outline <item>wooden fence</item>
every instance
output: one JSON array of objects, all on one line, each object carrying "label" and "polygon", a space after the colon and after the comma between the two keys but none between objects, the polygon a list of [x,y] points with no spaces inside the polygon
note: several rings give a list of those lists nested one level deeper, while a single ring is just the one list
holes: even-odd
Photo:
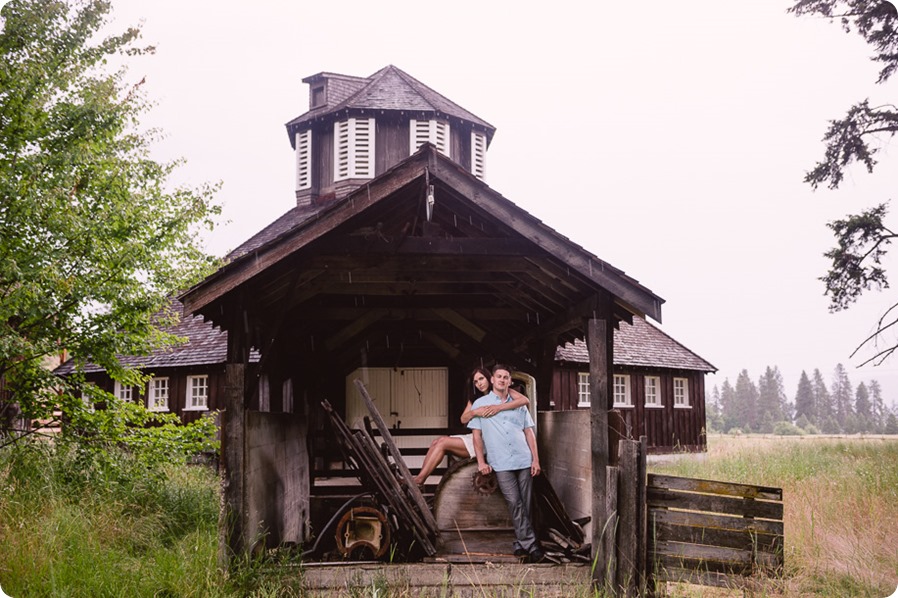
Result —
[{"label": "wooden fence", "polygon": [[654,585],[653,581],[683,581],[697,584],[726,587],[744,587],[759,576],[778,576],[783,570],[783,498],[781,489],[777,488],[650,474],[647,486],[647,545],[649,557],[647,576],[649,587]]}]

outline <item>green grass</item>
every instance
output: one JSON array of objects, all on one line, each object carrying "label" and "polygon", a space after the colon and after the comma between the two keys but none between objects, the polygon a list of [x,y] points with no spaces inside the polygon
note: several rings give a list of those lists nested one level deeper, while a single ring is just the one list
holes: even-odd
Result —
[{"label": "green grass", "polygon": [[[151,470],[124,455],[89,456],[74,450],[37,445],[0,449],[0,586],[12,597],[222,597],[286,598],[303,596],[301,568],[282,568],[250,560],[226,577],[217,566],[219,482],[213,471],[203,467],[165,467]],[[786,579],[764,584],[755,596],[885,597],[894,593],[898,578],[898,439],[827,439],[816,437],[788,437],[712,436],[707,455],[686,456],[672,462],[649,464],[652,472],[780,487],[785,497]],[[417,596],[413,584],[388,585],[385,579],[351,590],[355,596]],[[742,596],[741,592],[677,584],[669,588],[670,597]],[[588,587],[572,594],[584,598],[595,596]]]}]

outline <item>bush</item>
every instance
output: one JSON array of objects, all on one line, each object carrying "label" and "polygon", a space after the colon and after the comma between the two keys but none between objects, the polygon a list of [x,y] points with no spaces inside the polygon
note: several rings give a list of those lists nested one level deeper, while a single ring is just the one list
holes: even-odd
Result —
[{"label": "bush", "polygon": [[782,436],[797,435],[805,435],[805,431],[790,422],[786,421],[779,421],[774,424],[773,429],[773,434]]}]

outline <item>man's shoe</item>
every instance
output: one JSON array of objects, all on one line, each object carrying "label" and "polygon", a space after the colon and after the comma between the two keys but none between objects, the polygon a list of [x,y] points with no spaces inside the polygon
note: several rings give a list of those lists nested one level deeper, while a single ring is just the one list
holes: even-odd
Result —
[{"label": "man's shoe", "polygon": [[545,554],[541,548],[535,547],[529,552],[528,559],[528,563],[539,563],[544,562],[545,558]]},{"label": "man's shoe", "polygon": [[529,558],[529,554],[528,551],[522,548],[518,548],[514,550],[514,556],[520,559],[522,559]]}]

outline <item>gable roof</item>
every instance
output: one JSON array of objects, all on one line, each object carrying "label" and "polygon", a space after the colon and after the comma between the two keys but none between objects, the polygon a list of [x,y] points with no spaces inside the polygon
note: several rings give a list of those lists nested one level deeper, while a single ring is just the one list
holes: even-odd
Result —
[{"label": "gable roof", "polygon": [[320,73],[304,79],[306,83],[321,79],[338,80],[342,85],[336,86],[337,93],[329,95],[327,104],[310,110],[285,124],[292,144],[296,143],[293,132],[302,125],[327,115],[343,112],[367,110],[400,110],[408,112],[421,112],[458,118],[478,126],[484,130],[489,144],[495,131],[495,127],[432,89],[400,69],[392,65],[388,65],[365,79],[330,73]]},{"label": "gable roof", "polygon": [[[632,324],[621,322],[619,328],[614,331],[613,364],[621,366],[645,367],[693,370],[704,372],[716,372],[717,368],[677,341],[650,323],[641,318],[633,318]],[[589,356],[585,342],[580,338],[559,347],[556,352],[556,360],[577,363],[589,363]]]}]

